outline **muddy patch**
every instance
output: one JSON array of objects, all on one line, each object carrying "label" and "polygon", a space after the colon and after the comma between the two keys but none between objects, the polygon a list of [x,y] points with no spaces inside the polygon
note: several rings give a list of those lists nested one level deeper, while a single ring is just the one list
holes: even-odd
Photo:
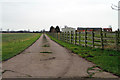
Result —
[{"label": "muddy patch", "polygon": [[49,44],[46,44],[41,47],[50,47]]},{"label": "muddy patch", "polygon": [[45,61],[49,60],[53,60],[57,57],[53,57],[45,59],[40,59],[40,61]]},{"label": "muddy patch", "polygon": [[48,51],[44,52],[39,52],[42,53],[52,54],[52,52],[46,52]]}]

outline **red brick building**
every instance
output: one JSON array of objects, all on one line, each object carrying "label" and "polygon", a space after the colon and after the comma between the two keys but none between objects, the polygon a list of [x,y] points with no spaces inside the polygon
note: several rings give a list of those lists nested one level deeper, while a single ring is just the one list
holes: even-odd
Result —
[{"label": "red brick building", "polygon": [[110,32],[112,32],[112,28],[103,28],[103,31]]}]

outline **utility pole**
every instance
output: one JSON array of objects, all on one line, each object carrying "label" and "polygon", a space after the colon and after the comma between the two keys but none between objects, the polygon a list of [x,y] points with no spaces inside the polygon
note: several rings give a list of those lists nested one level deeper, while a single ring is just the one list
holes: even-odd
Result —
[{"label": "utility pole", "polygon": [[118,28],[120,31],[120,0],[118,3]]},{"label": "utility pole", "polygon": [[2,33],[2,27],[0,30],[0,33]]},{"label": "utility pole", "polygon": [[111,7],[113,10],[120,11],[120,0],[118,3],[118,6],[113,4],[112,5]]},{"label": "utility pole", "polygon": [[112,4],[111,8],[114,10],[118,11],[118,28],[120,31],[120,0],[118,3],[118,6]]}]

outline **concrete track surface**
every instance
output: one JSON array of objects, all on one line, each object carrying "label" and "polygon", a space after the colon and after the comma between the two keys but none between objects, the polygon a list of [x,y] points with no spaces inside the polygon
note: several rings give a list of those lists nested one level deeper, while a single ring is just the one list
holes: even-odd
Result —
[{"label": "concrete track surface", "polygon": [[[3,78],[61,78],[78,77],[91,77],[89,76],[100,78],[116,78],[118,77],[110,73],[102,71],[102,73],[98,67],[94,68],[94,70],[89,71],[87,72],[88,68],[91,67],[95,66],[96,65],[92,63],[87,61],[86,60],[71,52],[65,48],[61,46],[55,42],[51,40],[48,36],[43,34],[35,43],[20,54],[4,62],[3,63]],[[92,73],[95,73],[93,76]],[[89,75],[88,73],[89,72]]]}]

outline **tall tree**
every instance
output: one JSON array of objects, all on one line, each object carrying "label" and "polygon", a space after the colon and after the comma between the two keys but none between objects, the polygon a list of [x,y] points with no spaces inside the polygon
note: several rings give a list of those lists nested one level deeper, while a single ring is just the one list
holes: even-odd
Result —
[{"label": "tall tree", "polygon": [[59,26],[58,27],[57,25],[55,29],[57,33],[61,31],[60,30]]},{"label": "tall tree", "polygon": [[48,32],[52,32],[54,28],[52,25],[50,28],[50,31]]}]

